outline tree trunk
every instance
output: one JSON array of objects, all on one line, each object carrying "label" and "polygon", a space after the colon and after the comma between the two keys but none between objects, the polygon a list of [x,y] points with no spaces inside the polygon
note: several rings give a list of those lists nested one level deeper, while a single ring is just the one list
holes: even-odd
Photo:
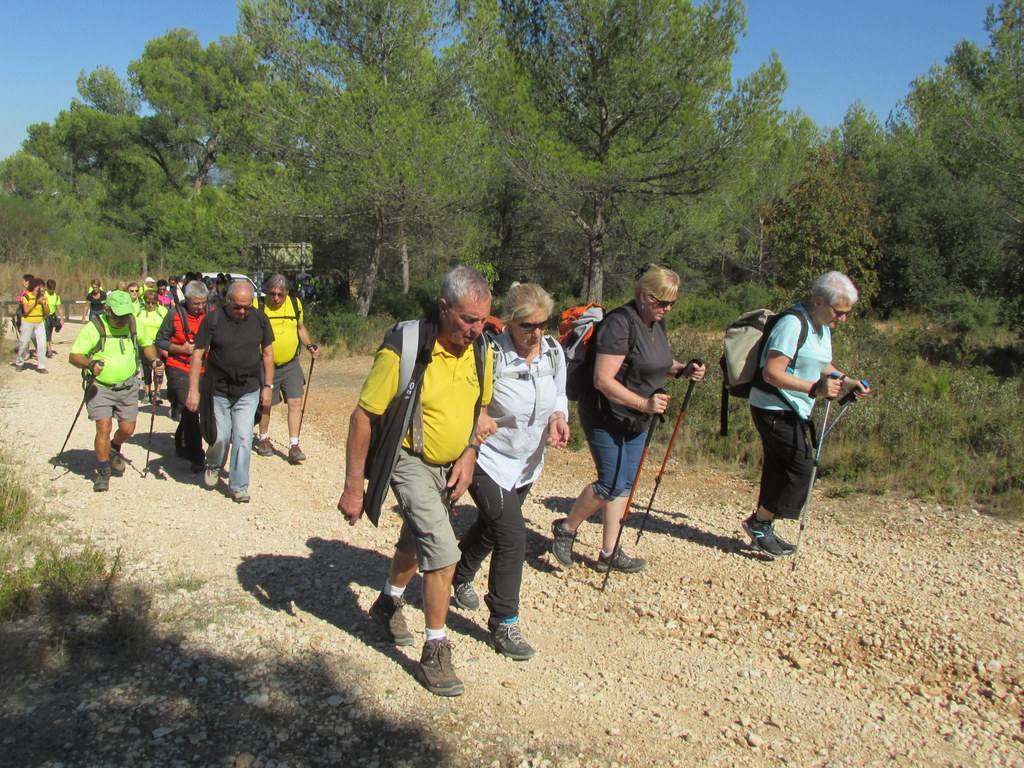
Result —
[{"label": "tree trunk", "polygon": [[601,303],[603,297],[604,245],[603,240],[606,227],[603,204],[599,203],[595,209],[594,223],[587,234],[588,246],[588,268],[585,280],[584,301]]},{"label": "tree trunk", "polygon": [[400,255],[402,279],[402,291],[404,295],[408,295],[410,288],[410,272],[407,237],[403,234],[400,246]]},{"label": "tree trunk", "polygon": [[378,278],[379,267],[384,237],[384,224],[383,213],[378,209],[375,213],[376,221],[370,251],[370,257],[363,273],[362,282],[357,299],[357,316],[362,317],[368,316],[373,294]]}]

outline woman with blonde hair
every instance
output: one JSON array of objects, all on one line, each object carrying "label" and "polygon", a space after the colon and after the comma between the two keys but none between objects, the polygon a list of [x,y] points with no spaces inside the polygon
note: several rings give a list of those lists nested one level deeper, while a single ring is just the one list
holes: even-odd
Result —
[{"label": "woman with blonde hair", "polygon": [[703,378],[707,367],[693,362],[685,364],[674,359],[667,338],[664,319],[675,303],[679,288],[679,277],[675,272],[659,265],[648,265],[638,274],[634,300],[608,313],[599,325],[591,342],[595,347],[593,386],[585,389],[579,400],[580,421],[597,469],[597,480],[585,487],[566,517],[553,522],[552,554],[564,567],[572,566],[572,550],[579,525],[603,508],[603,537],[596,570],[635,573],[647,567],[646,560],[627,556],[616,544],[627,501],[643,450],[646,432],[652,415],[666,412],[670,396],[661,390],[666,376],[685,377],[697,382]]},{"label": "woman with blonde hair", "polygon": [[559,343],[544,333],[549,323],[554,300],[541,286],[534,284],[513,284],[503,303],[504,331],[492,340],[495,355],[493,396],[487,414],[496,421],[497,432],[481,445],[469,491],[479,510],[477,519],[460,543],[461,557],[454,576],[455,605],[471,611],[480,606],[471,582],[487,554],[491,556],[486,603],[490,611],[489,628],[494,649],[513,660],[527,660],[535,651],[524,641],[518,624],[520,591],[526,542],[522,503],[542,469],[546,445],[563,448],[569,440],[568,403],[565,394],[566,363]]}]

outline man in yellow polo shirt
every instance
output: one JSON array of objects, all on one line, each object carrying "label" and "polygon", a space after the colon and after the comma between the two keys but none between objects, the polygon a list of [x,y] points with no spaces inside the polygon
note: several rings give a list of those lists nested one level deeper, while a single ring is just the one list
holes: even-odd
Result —
[{"label": "man in yellow polo shirt", "polygon": [[[496,429],[485,415],[492,391],[491,357],[481,337],[484,322],[490,313],[492,295],[484,278],[474,269],[461,266],[448,271],[442,280],[437,319],[400,324],[390,331],[377,354],[350,421],[347,446],[345,488],[337,506],[352,525],[366,512],[376,524],[380,500],[372,491],[383,467],[397,500],[404,521],[386,586],[369,611],[395,645],[411,645],[414,641],[402,614],[404,589],[419,568],[422,572],[426,639],[415,676],[432,694],[457,697],[465,688],[455,673],[445,628],[452,578],[461,554],[450,521],[450,505],[469,487],[481,439]],[[403,403],[407,406],[407,418],[392,420]],[[419,335],[403,336],[402,326],[415,329]],[[399,423],[397,431],[381,432],[389,423]],[[417,360],[410,376],[406,372],[405,362]],[[388,445],[388,434],[394,436],[394,446]],[[370,491],[364,490],[364,480],[370,480]]]},{"label": "man in yellow polo shirt", "polygon": [[[138,409],[138,395],[140,383],[136,375],[139,348],[134,330],[134,307],[129,294],[115,289],[106,295],[105,313],[88,322],[81,330],[71,349],[69,360],[71,364],[89,373],[86,401],[89,418],[96,422],[95,450],[97,463],[93,489],[98,492],[108,491],[111,474],[124,475],[126,465],[120,453],[123,444],[135,431]],[[140,349],[152,363],[155,372],[162,376],[163,366],[151,341]],[[114,417],[118,422],[116,432],[111,436]]]},{"label": "man in yellow polo shirt", "polygon": [[256,451],[259,456],[269,456],[274,454],[269,437],[269,427],[272,407],[284,399],[287,404],[287,420],[289,436],[288,461],[295,466],[307,459],[299,446],[299,431],[301,420],[304,389],[306,383],[300,362],[300,343],[315,360],[318,356],[318,346],[312,343],[309,333],[304,324],[304,308],[298,297],[290,296],[287,278],[281,274],[273,274],[264,284],[266,300],[260,303],[274,333],[274,359],[275,373],[270,405],[261,407]]}]

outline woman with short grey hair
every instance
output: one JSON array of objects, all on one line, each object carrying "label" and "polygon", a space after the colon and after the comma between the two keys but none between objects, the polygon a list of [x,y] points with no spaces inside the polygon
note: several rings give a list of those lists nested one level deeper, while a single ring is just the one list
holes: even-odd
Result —
[{"label": "woman with short grey hair", "polygon": [[847,320],[860,295],[849,276],[837,271],[829,271],[814,282],[810,298],[785,311],[770,328],[759,363],[763,381],[755,381],[749,396],[752,417],[762,441],[763,457],[758,507],[742,524],[755,549],[772,558],[794,554],[796,548],[777,536],[774,530],[774,520],[778,517],[794,519],[799,517],[813,470],[815,428],[810,416],[817,398],[833,399],[852,390],[859,400],[870,391],[863,384],[838,370],[832,362],[831,331]]}]

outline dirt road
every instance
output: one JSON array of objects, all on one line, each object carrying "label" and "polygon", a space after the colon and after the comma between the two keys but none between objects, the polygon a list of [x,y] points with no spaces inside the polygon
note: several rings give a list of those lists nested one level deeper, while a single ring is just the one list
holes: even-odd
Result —
[{"label": "dirt road", "polygon": [[[388,646],[365,614],[384,579],[399,520],[386,511],[380,528],[344,525],[335,507],[342,485],[345,429],[370,358],[318,361],[303,430],[304,466],[288,465],[284,411],[276,409],[270,431],[277,455],[252,458],[252,504],[236,505],[222,491],[203,489],[185,461],[174,457],[166,406],[158,411],[149,472],[142,476],[150,414],[140,416],[138,434],[124,450],[132,465],[105,495],[91,492],[92,425],[82,417],[60,465],[51,466],[82,396],[77,372],[65,362],[75,326],[66,327],[48,377],[30,371],[1,373],[3,438],[52,517],[46,527],[71,543],[122,553],[125,580],[152,595],[152,619],[137,646],[111,651],[72,637],[59,654],[35,643],[29,625],[6,626],[1,706],[0,766],[183,765],[260,766],[561,766],[1024,766],[1024,525],[891,496],[814,501],[814,516],[795,572],[788,561],[769,562],[747,548],[738,524],[755,499],[751,483],[718,472],[671,465],[658,494],[653,517],[640,544],[625,547],[652,563],[642,575],[614,575],[605,593],[593,568],[600,526],[585,525],[576,549],[586,560],[562,571],[547,552],[549,527],[593,475],[588,455],[553,451],[527,503],[528,545],[521,614],[525,636],[539,653],[521,664],[496,655],[486,643],[486,613],[451,612],[449,625],[467,694],[452,701],[431,696],[410,677],[421,643],[405,650]],[[467,501],[458,507],[457,526],[467,526],[475,513]],[[636,494],[646,506],[657,461]],[[702,392],[691,407],[715,408],[714,397]],[[412,609],[409,624],[422,634],[422,614]],[[409,598],[419,606],[418,579]]]}]

